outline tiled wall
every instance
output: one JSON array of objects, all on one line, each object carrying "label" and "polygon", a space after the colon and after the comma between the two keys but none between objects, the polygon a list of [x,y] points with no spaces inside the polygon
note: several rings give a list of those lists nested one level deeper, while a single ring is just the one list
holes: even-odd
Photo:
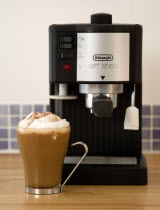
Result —
[{"label": "tiled wall", "polygon": [[[18,122],[31,112],[42,112],[49,111],[49,106],[47,105],[41,104],[27,105],[23,105],[14,104],[10,105],[0,105],[0,153],[15,153],[19,152],[16,139],[16,134],[15,130],[18,123]],[[143,138],[143,151],[148,152],[160,152],[160,106],[154,106],[144,105],[143,108],[143,116],[142,120],[143,128],[142,134]]]},{"label": "tiled wall", "polygon": [[20,120],[25,118],[30,112],[42,112],[49,111],[49,107],[50,106],[41,104],[29,105],[19,105],[16,104],[12,105],[0,105],[0,153],[15,153],[19,152],[16,138],[16,127],[18,123]]},{"label": "tiled wall", "polygon": [[154,106],[143,106],[143,111],[142,116],[143,114],[142,122],[143,128],[142,132],[143,142],[143,150],[150,152],[160,152],[160,106],[156,105]]}]

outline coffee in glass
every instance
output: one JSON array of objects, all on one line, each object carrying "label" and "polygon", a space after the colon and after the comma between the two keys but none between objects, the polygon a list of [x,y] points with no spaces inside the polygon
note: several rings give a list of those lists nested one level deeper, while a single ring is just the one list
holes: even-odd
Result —
[{"label": "coffee in glass", "polygon": [[[59,118],[58,116],[49,112],[43,113],[36,112],[38,113],[32,113],[25,118],[24,120],[20,121],[17,127],[17,135],[18,143],[24,165],[25,177],[26,192],[36,194],[47,194],[58,193],[62,191],[62,187],[61,183],[62,179],[62,172],[64,159],[66,154],[69,142],[70,132],[71,128],[68,122],[64,119]],[[65,182],[67,181],[74,171],[78,166],[87,153],[88,149],[86,145],[82,142],[78,142],[73,145],[82,144],[85,148],[85,153],[70,175]]]}]

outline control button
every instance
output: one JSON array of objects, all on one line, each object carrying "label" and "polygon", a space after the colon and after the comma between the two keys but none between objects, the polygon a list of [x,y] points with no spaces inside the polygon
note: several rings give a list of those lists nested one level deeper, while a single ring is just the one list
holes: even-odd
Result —
[{"label": "control button", "polygon": [[74,45],[70,43],[63,43],[65,44],[60,44],[60,48],[63,49],[73,49],[74,47]]},{"label": "control button", "polygon": [[70,54],[69,57],[71,58],[75,58],[75,54]]},{"label": "control button", "polygon": [[60,42],[70,42],[74,41],[74,37],[60,37]]},{"label": "control button", "polygon": [[75,54],[73,53],[60,53],[60,59],[71,59],[75,58]]},{"label": "control button", "polygon": [[64,64],[64,66],[63,66],[65,71],[70,71],[71,69],[71,65],[69,64]]}]

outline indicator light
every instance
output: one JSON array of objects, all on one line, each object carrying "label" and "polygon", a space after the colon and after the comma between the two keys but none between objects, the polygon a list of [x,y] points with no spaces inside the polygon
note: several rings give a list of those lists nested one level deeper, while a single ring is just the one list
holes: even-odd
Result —
[{"label": "indicator light", "polygon": [[74,54],[70,54],[70,58],[74,58],[75,57]]},{"label": "indicator light", "polygon": [[64,70],[66,71],[70,71],[71,69],[71,65],[69,64],[64,64]]}]

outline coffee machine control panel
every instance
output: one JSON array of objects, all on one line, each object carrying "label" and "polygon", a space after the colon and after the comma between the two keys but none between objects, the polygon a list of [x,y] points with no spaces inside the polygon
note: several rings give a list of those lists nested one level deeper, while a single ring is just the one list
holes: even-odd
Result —
[{"label": "coffee machine control panel", "polygon": [[58,44],[59,58],[63,60],[64,59],[75,59],[76,57],[74,50],[75,52],[75,44],[76,40],[75,37],[71,36],[67,36],[61,35],[62,36],[58,37],[59,41],[58,39]]},{"label": "coffee machine control panel", "polygon": [[77,81],[129,81],[129,58],[130,54],[129,50],[130,44],[130,33],[78,33],[77,36]]},{"label": "coffee machine control panel", "polygon": [[71,25],[51,25],[49,29],[50,53],[50,82],[65,83],[65,82],[78,83],[116,83],[141,82],[141,70],[140,72],[141,64],[141,45],[138,45],[142,38],[142,27],[139,25],[132,25],[92,24],[75,24]]}]

